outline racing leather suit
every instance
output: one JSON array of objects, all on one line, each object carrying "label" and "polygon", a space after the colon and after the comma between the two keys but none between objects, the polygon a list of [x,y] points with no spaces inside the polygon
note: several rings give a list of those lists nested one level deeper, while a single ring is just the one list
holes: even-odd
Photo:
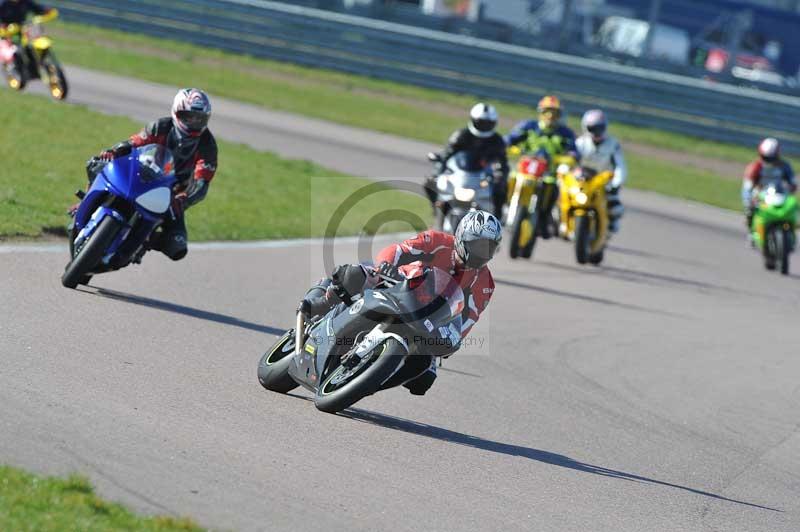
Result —
[{"label": "racing leather suit", "polygon": [[[108,150],[113,158],[127,155],[134,148],[150,144],[157,144],[165,146],[173,153],[178,183],[173,189],[174,193],[170,215],[163,225],[160,237],[151,238],[151,247],[160,251],[173,260],[181,260],[187,253],[187,234],[184,217],[184,210],[204,200],[217,168],[217,144],[211,132],[207,129],[198,137],[182,137],[178,134],[171,117],[164,117],[149,124],[137,134]],[[86,169],[90,183],[103,166],[93,166]]]},{"label": "racing leather suit", "polygon": [[754,206],[754,192],[759,186],[765,182],[775,182],[782,181],[788,184],[791,191],[795,193],[797,186],[793,170],[790,164],[786,161],[779,159],[773,162],[768,162],[758,159],[747,166],[744,173],[742,188],[742,198],[743,206],[745,211],[747,228],[751,228]]},{"label": "racing leather suit", "polygon": [[444,152],[440,153],[441,162],[437,170],[437,174],[428,178],[425,183],[425,191],[432,204],[436,201],[437,194],[434,180],[443,170],[447,162],[455,153],[463,151],[468,152],[470,156],[494,165],[493,172],[493,199],[495,214],[500,219],[502,207],[505,201],[509,167],[505,144],[501,135],[495,133],[488,137],[479,137],[475,135],[466,127],[451,134]]},{"label": "racing leather suit", "polygon": [[29,13],[37,15],[43,15],[52,9],[44,6],[33,0],[20,0],[16,2],[11,2],[7,0],[0,0],[0,25],[6,25],[14,23],[23,25]]},{"label": "racing leather suit", "polygon": [[577,159],[577,152],[575,142],[575,133],[569,128],[561,123],[546,129],[538,120],[529,120],[518,123],[505,138],[506,146],[514,146],[522,144],[521,148],[524,153],[533,153],[545,151],[551,158],[558,155],[574,155]]},{"label": "racing leather suit", "polygon": [[[462,317],[461,339],[465,338],[488,305],[495,288],[492,276],[487,266],[477,269],[463,268],[456,254],[454,236],[440,231],[428,230],[402,242],[385,248],[376,255],[375,264],[380,265],[385,263],[398,268],[399,273],[407,277],[413,276],[416,270],[423,267],[435,267],[450,273],[464,291],[466,305]],[[401,374],[391,378],[386,387],[403,384],[415,395],[423,395],[429,389],[436,377],[435,359],[431,356],[414,356],[404,367]],[[304,299],[305,311],[311,315],[321,315],[328,312],[340,300],[332,287],[333,279],[325,279],[309,290]],[[347,291],[353,294],[375,285],[378,280],[377,276],[370,276],[373,270],[365,272],[361,265],[347,265],[336,270],[346,270],[337,281],[352,285]]]},{"label": "racing leather suit", "polygon": [[[550,171],[553,172],[555,163],[554,157],[561,155],[571,155],[577,159],[577,153],[574,132],[568,127],[562,124],[556,124],[550,127],[544,127],[540,121],[534,120],[529,120],[518,123],[504,139],[508,147],[520,145],[523,153],[535,154],[544,152],[550,161]],[[544,212],[547,213],[548,223],[544,223],[541,229],[543,238],[550,238],[552,221],[551,213],[559,194],[554,194],[549,205],[544,205]]]},{"label": "racing leather suit", "polygon": [[584,134],[577,139],[576,143],[581,165],[593,169],[598,172],[613,171],[613,177],[606,187],[609,218],[611,232],[617,232],[619,228],[619,220],[625,211],[620,199],[620,190],[627,178],[627,168],[620,143],[615,137],[606,135],[600,143],[596,143],[590,134]]}]

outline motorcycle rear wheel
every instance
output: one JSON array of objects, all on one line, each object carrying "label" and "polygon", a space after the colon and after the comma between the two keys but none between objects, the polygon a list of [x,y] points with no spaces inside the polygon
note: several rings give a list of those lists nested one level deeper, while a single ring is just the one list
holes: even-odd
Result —
[{"label": "motorcycle rear wheel", "polygon": [[[383,383],[390,378],[401,365],[407,353],[405,348],[400,342],[393,338],[388,338],[374,348],[365,366],[350,376],[346,376],[348,369],[342,364],[335,368],[322,380],[314,400],[316,408],[326,413],[336,413],[349,407],[365,397],[378,391]],[[343,378],[343,382],[336,380]]]},{"label": "motorcycle rear wheel", "polygon": [[24,64],[19,54],[16,54],[12,64],[6,64],[3,68],[7,84],[12,90],[20,91],[24,89],[27,81],[24,74]]},{"label": "motorcycle rear wheel", "polygon": [[292,360],[295,347],[295,332],[292,328],[284,334],[260,359],[257,372],[259,382],[265,389],[279,393],[286,393],[298,387],[297,383],[288,373]]},{"label": "motorcycle rear wheel", "polygon": [[87,274],[100,262],[108,247],[113,241],[122,227],[121,222],[110,216],[106,216],[100,223],[98,227],[83,245],[75,251],[75,255],[67,266],[62,276],[62,286],[75,289],[82,281],[87,279]]}]

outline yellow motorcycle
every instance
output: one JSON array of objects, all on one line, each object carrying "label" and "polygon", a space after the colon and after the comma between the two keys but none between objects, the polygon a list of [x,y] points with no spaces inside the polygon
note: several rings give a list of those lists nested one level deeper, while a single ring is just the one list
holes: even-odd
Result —
[{"label": "yellow motorcycle", "polygon": [[550,233],[548,226],[554,223],[553,216],[554,206],[559,196],[558,175],[553,169],[568,169],[575,165],[575,159],[570,156],[555,156],[548,165],[547,156],[520,158],[515,176],[509,179],[509,204],[507,224],[511,232],[509,250],[511,258],[530,258],[538,237],[548,238]]},{"label": "yellow motorcycle", "polygon": [[561,174],[560,213],[559,234],[564,238],[573,240],[575,244],[576,261],[581,264],[589,263],[598,264],[602,262],[608,237],[609,218],[607,210],[606,185],[613,177],[613,172],[607,171],[599,173],[592,169],[578,167],[571,171],[566,171]]},{"label": "yellow motorcycle", "polygon": [[538,203],[537,198],[543,193],[543,181],[551,176],[547,175],[548,166],[547,161],[537,157],[529,157],[525,156],[518,160],[515,171],[509,178],[508,189],[506,225],[512,232],[509,248],[510,257],[514,259],[520,256],[527,258],[531,256],[538,231],[534,230],[539,224],[541,214],[537,208]]},{"label": "yellow motorcycle", "polygon": [[15,90],[22,90],[31,79],[41,79],[48,84],[51,96],[57,100],[64,100],[68,92],[68,85],[63,70],[52,49],[53,42],[44,32],[43,23],[53,20],[58,16],[58,12],[54,9],[44,15],[33,17],[30,24],[23,25],[15,24],[9,24],[4,28],[0,28],[0,61],[9,87]]}]

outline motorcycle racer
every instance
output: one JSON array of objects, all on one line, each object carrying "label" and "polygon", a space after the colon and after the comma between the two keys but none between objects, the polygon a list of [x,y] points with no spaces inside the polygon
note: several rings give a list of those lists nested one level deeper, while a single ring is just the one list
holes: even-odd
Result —
[{"label": "motorcycle racer", "polygon": [[598,109],[592,109],[585,112],[581,120],[582,134],[577,140],[576,145],[582,166],[592,168],[598,172],[613,171],[613,177],[606,187],[609,218],[609,230],[615,234],[619,229],[619,221],[625,211],[620,199],[620,190],[627,178],[627,168],[620,143],[615,137],[607,134],[608,122],[604,112]]},{"label": "motorcycle racer", "polygon": [[[301,303],[300,309],[308,316],[325,314],[338,303],[375,285],[379,279],[377,273],[399,279],[413,276],[415,270],[425,267],[435,267],[450,273],[463,289],[466,303],[463,315],[461,338],[465,337],[487,307],[494,291],[494,281],[487,265],[498,249],[502,236],[502,230],[499,220],[493,215],[485,211],[470,211],[461,221],[453,235],[433,230],[424,231],[411,238],[385,248],[375,257],[376,269],[359,264],[338,266],[329,279],[325,279],[309,290]],[[424,395],[432,385],[436,377],[435,359],[430,356],[416,356],[413,364],[405,366],[407,373],[396,383],[405,385],[413,395]]]},{"label": "motorcycle racer", "polygon": [[537,103],[538,120],[529,120],[518,123],[505,138],[506,146],[520,146],[524,153],[536,153],[543,150],[552,158],[558,155],[572,155],[577,157],[577,150],[575,144],[575,134],[569,127],[561,123],[562,109],[560,100],[556,96],[546,95]]},{"label": "motorcycle racer", "polygon": [[24,24],[29,14],[40,15],[47,15],[49,19],[56,18],[58,11],[54,8],[44,6],[33,0],[0,0],[0,27],[12,24]]},{"label": "motorcycle racer", "polygon": [[[763,181],[782,181],[787,183],[792,194],[797,190],[797,186],[793,170],[789,162],[780,157],[780,144],[777,139],[770,137],[762,140],[758,146],[758,152],[759,158],[748,165],[745,170],[742,185],[741,195],[748,229],[751,227],[754,210],[754,201],[757,196],[756,192]],[[748,230],[748,240],[751,234]]]},{"label": "motorcycle racer", "polygon": [[[32,14],[42,16],[44,21],[49,21],[58,17],[58,9],[45,6],[33,0],[0,0],[0,37],[5,35],[5,30],[8,25],[13,24],[21,26],[26,22],[28,15]],[[25,60],[30,65],[35,65],[36,61],[34,52],[30,45],[24,47]],[[21,33],[17,31],[16,35],[8,36],[9,40],[16,41],[18,45],[21,41]]]},{"label": "motorcycle racer", "polygon": [[442,172],[450,158],[457,152],[466,151],[477,160],[482,160],[489,164],[493,164],[493,186],[492,190],[495,215],[499,217],[505,198],[509,166],[504,142],[502,136],[496,132],[498,120],[498,114],[494,106],[483,103],[478,103],[470,110],[470,120],[466,128],[458,130],[451,135],[444,151],[434,158],[438,163],[436,174],[427,178],[424,185],[425,191],[432,205],[436,200],[437,195],[434,180]]},{"label": "motorcycle racer", "polygon": [[[128,139],[102,152],[99,157],[93,158],[87,167],[87,174],[90,184],[106,164],[116,158],[127,155],[135,148],[150,144],[164,145],[173,153],[178,181],[168,219],[164,224],[160,236],[151,242],[152,248],[160,251],[173,260],[181,260],[187,253],[187,234],[184,217],[185,210],[204,199],[217,169],[217,146],[214,137],[207,126],[211,115],[211,102],[204,91],[194,88],[179,90],[174,99],[170,116],[158,119]],[[77,205],[69,210],[74,212]]]}]

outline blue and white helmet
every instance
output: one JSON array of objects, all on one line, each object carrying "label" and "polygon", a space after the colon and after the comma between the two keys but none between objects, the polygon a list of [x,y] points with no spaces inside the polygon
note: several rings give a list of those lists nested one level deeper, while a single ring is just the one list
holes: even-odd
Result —
[{"label": "blue and white helmet", "polygon": [[468,212],[462,219],[455,230],[455,249],[458,256],[466,267],[478,269],[486,265],[497,252],[502,238],[502,228],[498,219],[492,214],[485,211],[478,210]]}]

